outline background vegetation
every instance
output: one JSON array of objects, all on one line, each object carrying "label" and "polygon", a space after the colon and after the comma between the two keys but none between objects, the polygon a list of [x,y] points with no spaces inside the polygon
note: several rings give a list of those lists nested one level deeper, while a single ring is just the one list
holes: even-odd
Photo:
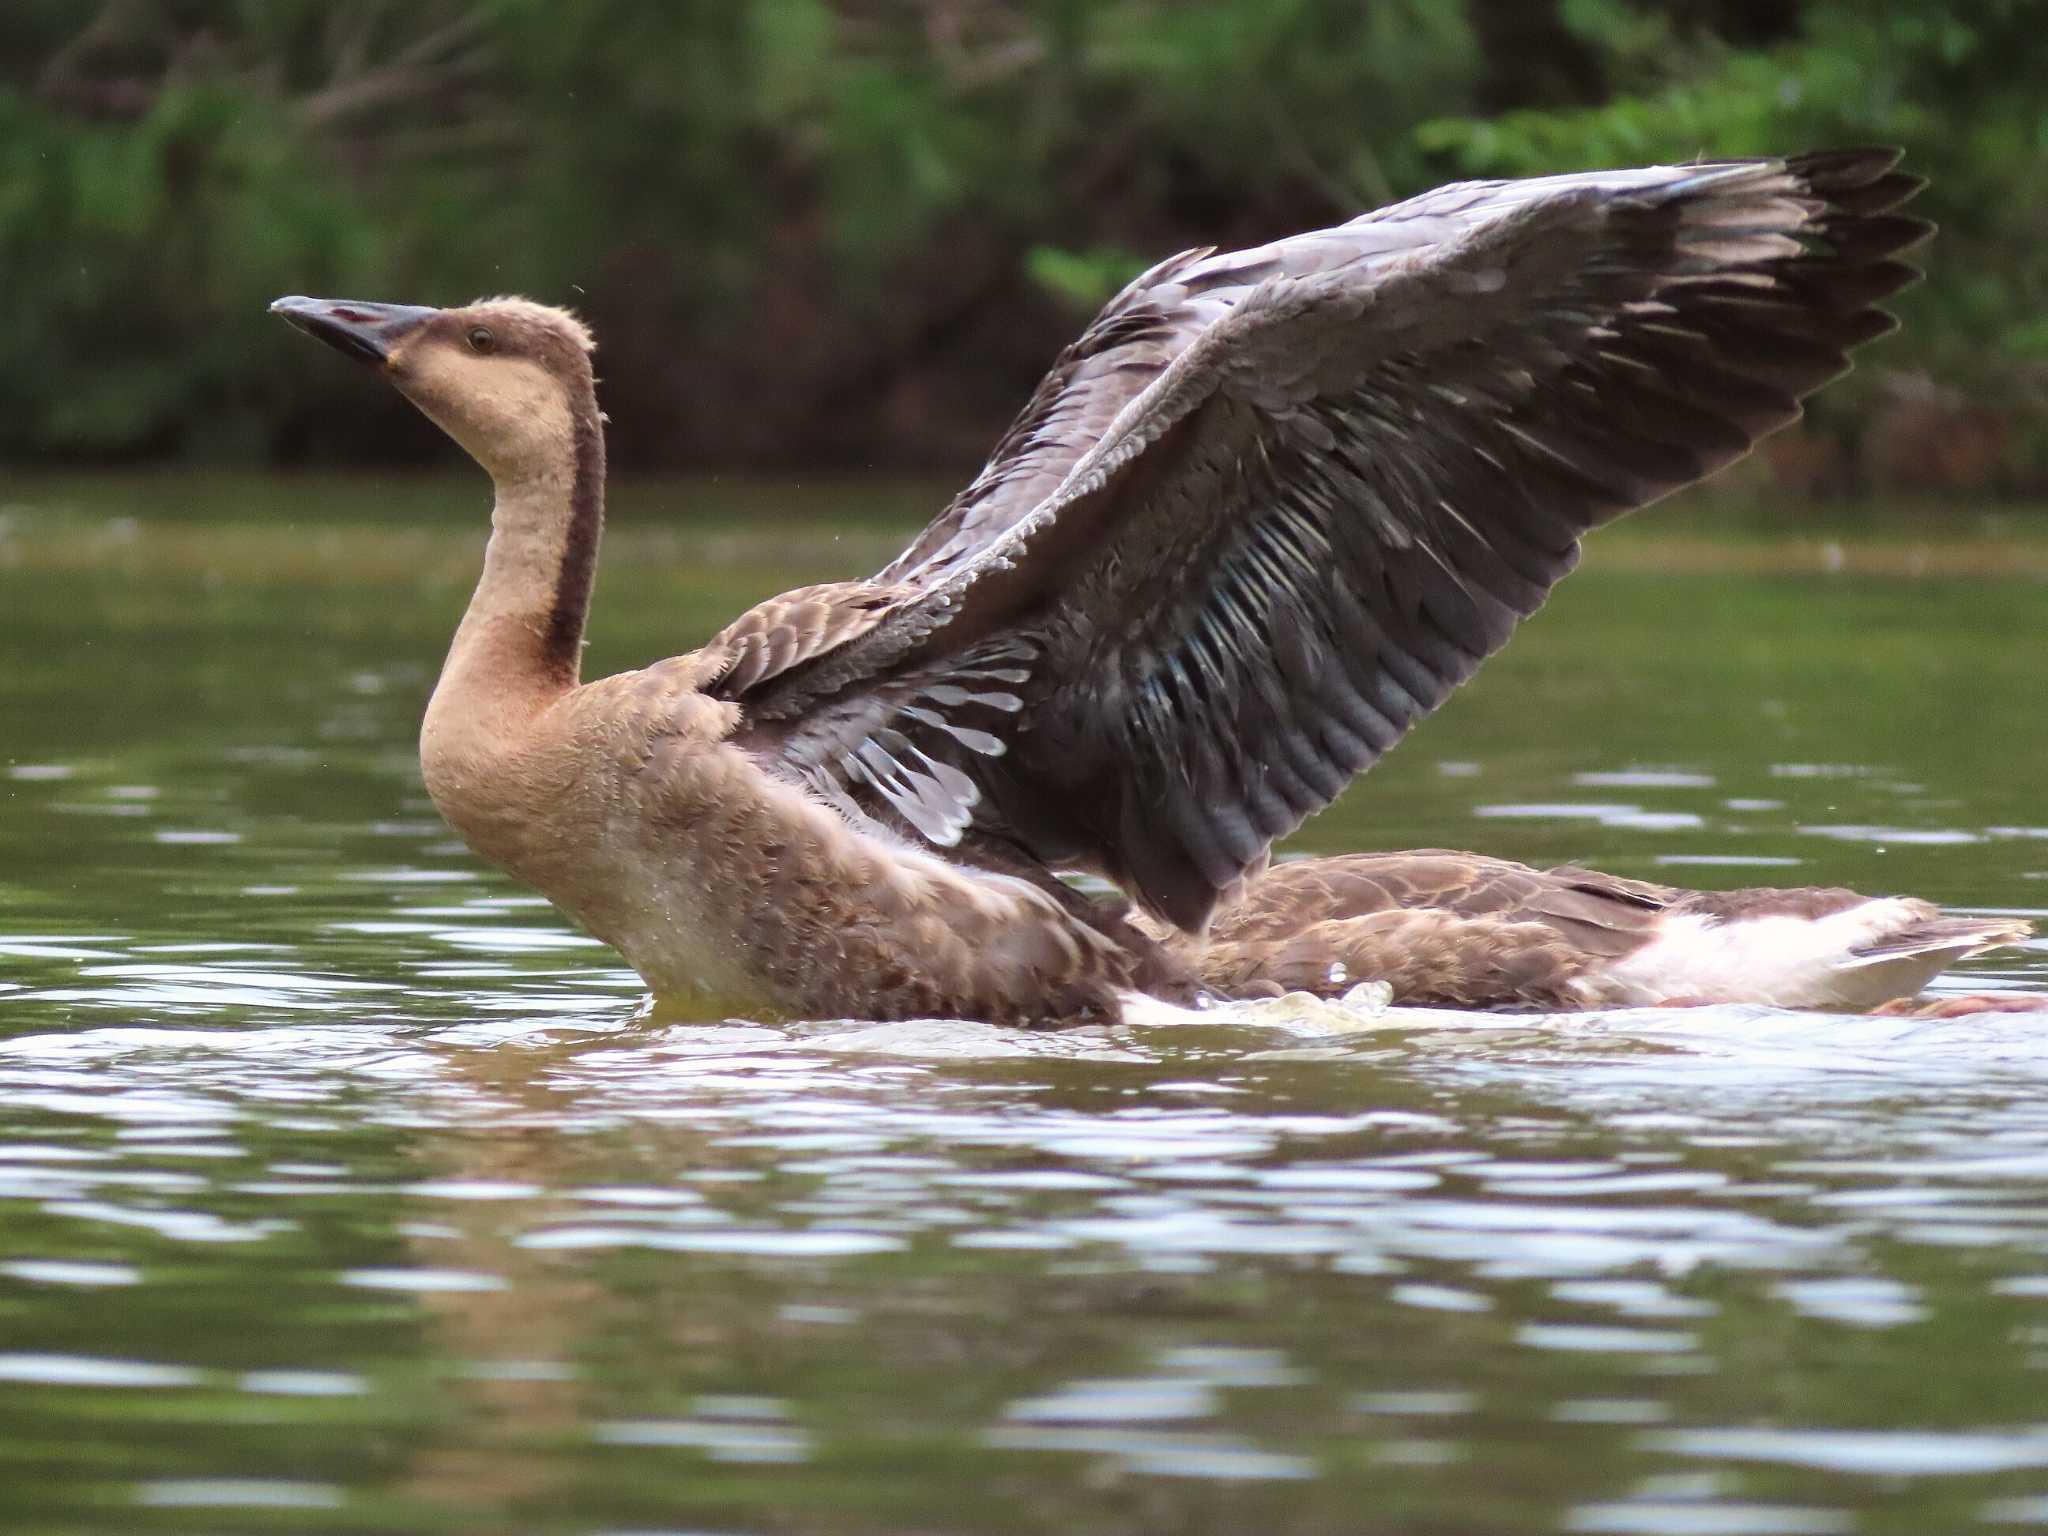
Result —
[{"label": "background vegetation", "polygon": [[1188,0],[108,0],[6,0],[0,26],[0,454],[10,460],[409,458],[431,446],[429,429],[282,335],[263,307],[285,291],[448,303],[508,289],[577,304],[598,327],[617,456],[653,467],[945,466],[974,460],[1056,349],[1118,282],[1168,249],[1266,239],[1451,179],[1876,140],[1905,144],[1945,233],[1924,257],[1933,279],[1898,305],[1908,324],[1772,460],[1785,481],[1832,492],[1919,485],[2022,493],[2048,485],[2048,12],[2033,0]]}]

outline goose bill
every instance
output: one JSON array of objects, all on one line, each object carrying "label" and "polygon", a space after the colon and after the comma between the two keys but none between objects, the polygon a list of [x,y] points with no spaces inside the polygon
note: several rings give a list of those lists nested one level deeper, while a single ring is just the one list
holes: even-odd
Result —
[{"label": "goose bill", "polygon": [[377,366],[388,362],[395,343],[440,312],[436,308],[290,296],[276,300],[269,310],[309,335],[354,358]]}]

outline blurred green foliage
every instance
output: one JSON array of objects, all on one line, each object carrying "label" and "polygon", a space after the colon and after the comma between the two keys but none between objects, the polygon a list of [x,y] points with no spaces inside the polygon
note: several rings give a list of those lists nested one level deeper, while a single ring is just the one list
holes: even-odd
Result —
[{"label": "blurred green foliage", "polygon": [[[1879,355],[1889,368],[1920,367],[1979,401],[2013,407],[2020,438],[2037,433],[2048,396],[2048,9],[2034,0],[1951,0],[1919,5],[1808,5],[1797,41],[1758,53],[1727,48],[1709,37],[1691,40],[1667,17],[1644,16],[1617,0],[1567,0],[1566,15],[1625,49],[1644,90],[1572,112],[1516,111],[1486,120],[1452,118],[1418,125],[1417,138],[1428,150],[1449,152],[1469,175],[1516,176],[1574,164],[1618,164],[1664,154],[1760,154],[1799,144],[1879,142],[1906,146],[1909,167],[1932,182],[1915,209],[1940,222],[1940,238],[1914,255],[1930,279],[1892,305],[1909,327]],[[1820,407],[1869,406],[1869,372]],[[2042,471],[2038,441],[2015,440],[2011,468]]]},{"label": "blurred green foliage", "polygon": [[1996,411],[1983,479],[2031,479],[2048,390],[2048,45],[2036,0],[1925,0],[1909,8],[1840,0],[1204,0],[336,0],[8,0],[0,21],[0,455],[23,458],[408,456],[430,440],[396,405],[307,355],[262,314],[270,297],[293,291],[437,302],[515,290],[579,305],[597,326],[620,457],[643,463],[913,462],[971,457],[1086,313],[1130,274],[1176,247],[1262,239],[1453,179],[1877,140],[1906,144],[1946,234],[1927,256],[1935,279],[1900,304],[1910,329],[1835,407],[1847,433],[1891,410],[1886,379],[1909,378],[1939,413]]}]

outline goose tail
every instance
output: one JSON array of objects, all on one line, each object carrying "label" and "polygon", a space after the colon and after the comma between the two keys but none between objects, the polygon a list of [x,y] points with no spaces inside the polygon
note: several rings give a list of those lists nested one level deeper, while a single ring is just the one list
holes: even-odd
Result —
[{"label": "goose tail", "polygon": [[1866,898],[1830,911],[1813,913],[1761,905],[1745,914],[1687,910],[1684,902],[1668,912],[1655,939],[1611,965],[1598,980],[1613,1002],[1649,1004],[1706,999],[1767,1003],[1786,1007],[1862,1011],[1917,994],[1952,964],[1988,950],[2025,941],[2032,933],[2032,924],[2017,918],[1957,916],[1914,898]]}]

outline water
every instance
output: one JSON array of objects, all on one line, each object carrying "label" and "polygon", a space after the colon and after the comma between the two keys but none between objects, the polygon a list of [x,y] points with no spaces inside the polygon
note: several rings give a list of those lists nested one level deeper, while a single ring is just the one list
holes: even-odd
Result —
[{"label": "water", "polygon": [[[1035,1035],[952,1023],[775,1027],[645,1017],[636,979],[450,840],[418,788],[410,736],[477,558],[472,484],[35,483],[0,508],[0,1526],[25,1532],[842,1532],[1929,1533],[2048,1525],[2048,1017],[1835,1020],[1734,1008],[1553,1020],[1267,1010],[1190,1025]],[[2044,595],[2024,552],[1982,554],[1707,542],[1673,511],[1610,540],[1506,655],[1302,841],[1305,848],[1447,844],[1669,879],[1859,884],[2037,916],[2048,903]],[[878,488],[832,533],[847,492],[699,492],[696,522],[674,488],[624,496],[591,662],[605,670],[687,646],[755,595],[879,563],[909,502]],[[2048,991],[2048,948],[1980,959],[1951,988]]]}]

